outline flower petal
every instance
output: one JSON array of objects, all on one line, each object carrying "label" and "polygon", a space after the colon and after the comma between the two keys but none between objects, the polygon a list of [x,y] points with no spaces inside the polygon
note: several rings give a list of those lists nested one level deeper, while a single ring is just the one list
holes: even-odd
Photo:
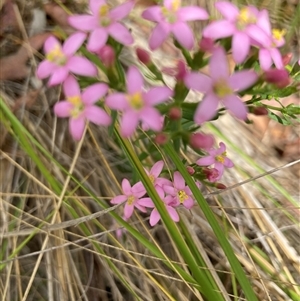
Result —
[{"label": "flower petal", "polygon": [[52,75],[49,80],[48,85],[48,86],[52,86],[60,84],[66,79],[69,73],[68,69],[64,66],[63,67],[57,68],[57,69],[53,71]]},{"label": "flower petal", "polygon": [[268,49],[260,49],[259,52],[259,62],[263,70],[269,70],[272,64],[272,60],[270,52]]},{"label": "flower petal", "polygon": [[270,54],[273,61],[277,69],[283,69],[284,67],[282,59],[282,57],[279,50],[277,48],[273,48],[270,50]]},{"label": "flower petal", "polygon": [[246,33],[242,32],[237,32],[233,35],[232,42],[232,49],[233,57],[234,61],[238,64],[240,64],[245,61],[246,58],[250,50],[250,39],[248,35]]},{"label": "flower petal", "polygon": [[183,7],[179,9],[178,13],[178,17],[180,20],[185,22],[188,21],[205,20],[209,18],[209,16],[206,10],[200,7],[196,6],[190,6],[186,7]]},{"label": "flower petal", "polygon": [[169,26],[163,26],[162,24],[158,24],[153,30],[150,37],[149,41],[149,45],[151,50],[154,50],[160,47],[163,42],[165,41],[168,36],[170,32],[170,30]]},{"label": "flower petal", "polygon": [[210,75],[213,80],[217,80],[221,78],[223,79],[223,80],[228,78],[230,73],[229,70],[229,65],[224,48],[219,47],[212,51],[213,52],[209,62]]},{"label": "flower petal", "polygon": [[78,83],[76,79],[71,75],[69,75],[65,81],[63,85],[63,90],[66,97],[79,96],[81,95],[80,90],[79,84]]},{"label": "flower petal", "polygon": [[139,203],[135,202],[134,206],[139,210],[144,213],[148,212],[147,211],[145,207],[140,205]]},{"label": "flower petal", "polygon": [[136,129],[138,125],[138,120],[139,122],[138,115],[133,111],[126,111],[125,113],[124,111],[120,124],[122,137],[128,137],[132,135]]},{"label": "flower petal", "polygon": [[83,103],[87,105],[91,105],[98,101],[99,100],[104,97],[108,90],[108,88],[107,84],[103,83],[97,83],[87,87],[82,94],[82,99]]},{"label": "flower petal", "polygon": [[55,115],[61,118],[69,117],[70,115],[71,110],[73,109],[73,105],[70,102],[66,101],[60,101],[54,105],[54,111]]},{"label": "flower petal", "polygon": [[211,165],[215,163],[215,158],[212,156],[206,156],[204,157],[203,157],[197,160],[196,163],[197,165],[202,166],[207,166]]},{"label": "flower petal", "polygon": [[85,31],[90,31],[98,27],[98,21],[96,17],[95,16],[87,15],[72,15],[74,16],[69,16],[68,21],[69,24],[74,28],[78,30]]},{"label": "flower petal", "polygon": [[167,204],[166,208],[169,214],[173,221],[178,222],[179,220],[179,216],[176,210],[176,209],[171,206],[168,206]]},{"label": "flower petal", "polygon": [[248,110],[246,106],[241,100],[238,96],[234,95],[231,95],[224,97],[223,101],[226,108],[232,112],[237,118],[244,120],[247,118],[247,114]]},{"label": "flower petal", "polygon": [[228,168],[230,168],[234,167],[234,163],[228,158],[226,157],[224,160],[224,166]]},{"label": "flower petal", "polygon": [[235,27],[232,23],[226,20],[221,20],[219,21],[215,21],[213,22],[203,29],[203,36],[207,38],[210,38],[214,40],[227,37],[232,36],[235,31],[236,28]]},{"label": "flower petal", "polygon": [[130,66],[127,72],[126,79],[126,83],[127,91],[132,95],[138,92],[141,92],[144,84],[144,79],[137,67],[133,66]]},{"label": "flower petal", "polygon": [[113,20],[118,21],[124,18],[130,13],[133,8],[135,4],[135,2],[131,0],[132,1],[127,1],[124,3],[112,9],[109,13],[110,18]]},{"label": "flower petal", "polygon": [[174,196],[177,194],[176,190],[173,186],[165,185],[164,184],[163,189],[167,195],[168,194]]},{"label": "flower petal", "polygon": [[120,43],[126,46],[131,45],[134,41],[132,36],[128,29],[123,25],[119,23],[114,23],[108,27],[108,32],[110,36]]},{"label": "flower petal", "polygon": [[222,14],[222,16],[231,21],[233,21],[238,17],[239,13],[239,9],[233,4],[227,1],[218,1],[220,2],[216,2],[215,5],[216,9]]},{"label": "flower petal", "polygon": [[192,73],[187,74],[184,79],[185,84],[188,88],[196,90],[203,93],[206,93],[212,89],[212,81],[210,77],[202,73],[190,72]]},{"label": "flower petal", "polygon": [[156,162],[152,167],[150,171],[150,175],[154,176],[156,178],[159,176],[162,170],[164,165],[164,161],[163,160],[159,160],[161,161]]},{"label": "flower petal", "polygon": [[137,203],[142,206],[150,208],[154,208],[155,206],[151,198],[147,197],[148,198],[143,198],[138,200]]},{"label": "flower petal", "polygon": [[162,21],[163,19],[162,13],[162,9],[161,6],[155,5],[157,6],[152,6],[148,8],[144,11],[143,12],[141,16],[145,19],[151,21],[157,22],[158,23]]},{"label": "flower petal", "polygon": [[134,205],[132,204],[128,204],[128,202],[127,202],[124,207],[124,215],[125,219],[129,219],[132,215],[134,210]]},{"label": "flower petal", "polygon": [[151,213],[150,215],[150,219],[149,222],[151,226],[155,226],[158,223],[161,218],[161,217],[159,213],[156,208],[154,208]]},{"label": "flower petal", "polygon": [[224,142],[220,142],[219,145],[219,150],[218,148],[217,153],[218,155],[224,153],[226,150],[226,144],[225,146]]},{"label": "flower petal", "polygon": [[229,79],[229,81],[228,81],[231,88],[235,91],[242,91],[251,86],[257,81],[258,77],[258,76],[255,71],[249,70],[241,70],[243,71],[238,71],[233,74],[232,75]]},{"label": "flower petal", "polygon": [[54,48],[59,48],[61,51],[61,44],[57,38],[53,36],[51,36],[47,39],[46,40],[44,44],[44,52],[47,53],[51,52]]},{"label": "flower petal", "polygon": [[89,2],[89,6],[93,15],[97,15],[99,14],[99,10],[101,6],[106,5],[106,1],[104,0],[90,0]]},{"label": "flower petal", "polygon": [[121,110],[121,111],[126,109],[129,108],[128,100],[127,99],[125,94],[123,93],[113,93],[115,94],[108,95],[106,98],[105,102],[108,107],[115,110]]},{"label": "flower petal", "polygon": [[211,119],[215,116],[219,101],[219,99],[212,93],[210,93],[206,95],[198,106],[195,113],[194,117],[194,121],[198,124],[202,125],[201,124]]},{"label": "flower petal", "polygon": [[183,206],[188,209],[191,209],[194,205],[194,199],[193,201],[192,197],[189,197],[188,199],[183,202]]},{"label": "flower petal", "polygon": [[172,32],[178,42],[185,48],[189,50],[190,50],[193,48],[194,44],[194,38],[193,33],[191,29],[186,23],[182,22],[178,22],[174,24],[172,28]]},{"label": "flower petal", "polygon": [[53,63],[46,60],[43,60],[38,66],[36,74],[39,79],[43,79],[49,77],[54,71],[57,67],[57,65],[53,64]]},{"label": "flower petal", "polygon": [[87,45],[87,49],[92,52],[96,52],[100,50],[106,43],[108,38],[108,33],[106,29],[102,28],[97,28],[91,32]]},{"label": "flower petal", "polygon": [[85,33],[81,32],[77,32],[69,36],[69,37],[64,43],[63,47],[62,48],[63,52],[66,56],[70,56],[76,53],[77,49],[78,50],[85,40],[87,35]]},{"label": "flower petal", "polygon": [[167,87],[154,87],[144,94],[144,99],[148,106],[149,105],[153,106],[155,105],[163,102],[167,100],[168,100],[169,97],[173,96],[173,91]]},{"label": "flower petal", "polygon": [[121,184],[123,192],[126,196],[130,196],[132,194],[131,190],[131,186],[129,181],[127,181],[129,180],[125,178],[122,180],[122,184]]},{"label": "flower petal", "polygon": [[86,119],[87,119],[97,125],[102,125],[107,126],[111,124],[111,117],[102,109],[96,106],[90,106],[85,108],[84,112]]},{"label": "flower petal", "polygon": [[161,122],[161,116],[159,112],[155,109],[151,107],[149,107],[144,109],[140,115],[140,119],[147,124],[149,128],[155,131],[159,131],[162,130],[163,125]]},{"label": "flower petal", "polygon": [[173,181],[174,183],[174,187],[179,190],[183,190],[185,187],[185,181],[181,174],[179,174],[181,173],[177,171],[175,172],[174,173],[174,177]]},{"label": "flower petal", "polygon": [[72,56],[68,61],[67,66],[70,71],[74,73],[79,75],[93,77],[97,76],[97,69],[95,65],[90,61],[87,58],[79,56]]},{"label": "flower petal", "polygon": [[70,118],[69,123],[69,129],[72,136],[75,140],[80,140],[82,137],[84,132],[85,124],[85,119],[81,116],[77,118]]},{"label": "flower petal", "polygon": [[128,197],[125,195],[121,195],[117,196],[111,199],[110,203],[113,204],[118,204],[123,202],[127,200]]}]

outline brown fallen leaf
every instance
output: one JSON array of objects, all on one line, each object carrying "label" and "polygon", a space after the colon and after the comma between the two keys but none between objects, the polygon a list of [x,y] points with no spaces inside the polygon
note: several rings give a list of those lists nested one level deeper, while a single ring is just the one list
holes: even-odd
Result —
[{"label": "brown fallen leaf", "polygon": [[28,58],[29,59],[35,51],[39,50],[43,45],[45,41],[50,35],[50,33],[42,33],[29,38],[28,44],[24,43],[22,47],[18,51],[12,55],[7,56],[1,59],[0,60],[0,80],[15,80],[22,79],[29,75],[30,68],[27,65]]}]

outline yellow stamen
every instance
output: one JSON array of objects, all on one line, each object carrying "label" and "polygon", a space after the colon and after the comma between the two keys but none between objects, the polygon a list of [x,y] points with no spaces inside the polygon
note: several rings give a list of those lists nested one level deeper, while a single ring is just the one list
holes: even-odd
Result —
[{"label": "yellow stamen", "polygon": [[225,157],[222,155],[224,154],[220,155],[219,155],[215,157],[215,160],[223,164],[224,164],[225,160]]},{"label": "yellow stamen", "polygon": [[127,200],[127,202],[130,206],[131,205],[134,203],[135,199],[135,197],[134,196],[130,196]]},{"label": "yellow stamen", "polygon": [[182,190],[180,190],[179,192],[178,190],[178,195],[180,203],[182,203],[190,197],[186,194],[186,192]]},{"label": "yellow stamen", "polygon": [[130,106],[136,110],[141,110],[139,109],[143,108],[144,104],[143,97],[142,99],[142,94],[140,92],[136,92],[136,93],[132,95],[128,95],[128,98]]},{"label": "yellow stamen", "polygon": [[221,98],[222,98],[233,93],[233,91],[228,85],[226,80],[220,79],[219,81],[214,84],[214,92]]},{"label": "yellow stamen", "polygon": [[238,29],[243,30],[247,25],[256,23],[256,18],[255,16],[248,7],[245,7],[241,9],[239,15],[237,19],[237,25]]},{"label": "yellow stamen", "polygon": [[149,175],[149,178],[152,184],[154,184],[155,181],[155,177],[153,175]]},{"label": "yellow stamen", "polygon": [[60,45],[56,45],[51,51],[46,54],[46,59],[51,62],[61,65],[62,65],[66,62],[66,58],[64,54],[59,46]]},{"label": "yellow stamen", "polygon": [[278,40],[278,41],[282,39],[286,32],[285,30],[273,29],[272,31],[272,35],[274,39]]},{"label": "yellow stamen", "polygon": [[175,12],[179,9],[181,5],[181,1],[179,0],[173,0],[171,6],[173,11]]},{"label": "yellow stamen", "polygon": [[69,102],[73,105],[73,107],[71,111],[71,116],[74,118],[78,117],[82,112],[84,108],[84,103],[83,105],[82,100],[80,96],[70,96],[72,97],[68,97],[67,100]]},{"label": "yellow stamen", "polygon": [[109,6],[107,5],[102,5],[99,10],[99,16],[102,17],[106,17],[108,14],[109,10]]}]

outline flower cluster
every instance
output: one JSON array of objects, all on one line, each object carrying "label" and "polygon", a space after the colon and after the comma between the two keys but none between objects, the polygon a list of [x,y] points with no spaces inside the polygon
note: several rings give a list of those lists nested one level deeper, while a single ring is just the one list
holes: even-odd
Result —
[{"label": "flower cluster", "polygon": [[[89,0],[90,14],[69,16],[69,24],[78,31],[66,38],[62,45],[55,36],[48,37],[44,46],[45,58],[37,67],[37,76],[41,79],[48,79],[48,86],[63,85],[63,100],[54,105],[54,112],[57,117],[69,119],[69,131],[75,140],[81,140],[87,122],[91,122],[99,126],[110,126],[115,119],[119,120],[121,135],[126,138],[132,137],[136,132],[140,134],[139,138],[154,137],[153,141],[159,145],[172,141],[176,150],[190,146],[202,156],[193,164],[187,166],[187,171],[194,179],[197,186],[204,184],[224,189],[224,184],[217,183],[223,175],[225,167],[232,168],[234,163],[226,156],[226,145],[221,142],[218,149],[213,148],[215,141],[213,136],[199,131],[204,122],[219,118],[226,109],[239,119],[247,121],[248,111],[268,114],[268,105],[259,102],[264,96],[245,102],[241,98],[248,93],[266,95],[275,87],[281,89],[289,85],[292,92],[300,88],[292,82],[290,69],[285,67],[292,58],[288,55],[282,56],[279,49],[285,44],[283,31],[271,28],[268,12],[251,6],[245,6],[240,9],[230,2],[221,1],[214,4],[224,19],[211,21],[203,30],[201,41],[196,41],[188,22],[195,21],[208,20],[209,16],[205,9],[198,6],[181,6],[181,0],[163,0],[161,4],[149,7],[141,14],[144,19],[154,22],[155,26],[149,38],[149,49],[156,50],[171,36],[175,41],[182,54],[175,67],[158,68],[151,59],[151,54],[140,48],[136,49],[137,59],[150,71],[152,76],[160,85],[148,87],[138,67],[132,65],[126,68],[118,61],[122,47],[133,45],[134,39],[130,31],[123,23],[134,7],[135,1],[129,0],[116,7],[110,7],[105,0]],[[172,180],[160,176],[164,166],[163,161],[158,161],[147,173],[167,211],[176,223],[180,219],[176,209],[180,206],[190,209],[194,204],[194,197],[178,170],[173,173]],[[153,227],[160,219],[160,215],[141,182],[131,186],[129,180],[124,179],[122,183],[123,194],[115,197],[111,200],[112,204],[125,203],[123,219],[128,220],[136,208],[145,213],[151,207],[150,223]],[[202,93],[202,99],[198,105],[184,102],[190,90],[195,90]],[[167,87],[162,73],[175,77],[175,87]],[[228,41],[231,41],[231,54],[236,65],[233,72],[229,65],[227,53],[229,48]],[[297,108],[290,107],[285,111],[294,116]],[[257,57],[261,68],[254,69]],[[298,73],[299,66],[292,71]],[[208,64],[208,70],[202,70]]]}]

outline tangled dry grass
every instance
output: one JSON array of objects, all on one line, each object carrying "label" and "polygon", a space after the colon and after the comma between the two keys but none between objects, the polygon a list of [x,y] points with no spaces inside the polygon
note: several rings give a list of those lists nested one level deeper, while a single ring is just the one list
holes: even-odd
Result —
[{"label": "tangled dry grass", "polygon": [[[120,273],[141,300],[169,300],[184,301],[203,300],[197,291],[171,271],[134,238],[125,233],[120,240],[116,238],[116,232],[121,230],[106,210],[101,210],[100,199],[109,202],[110,198],[120,193],[119,183],[122,178],[131,174],[131,168],[116,143],[105,130],[89,126],[82,144],[75,144],[69,135],[66,121],[55,119],[51,108],[60,98],[60,88],[48,89],[34,78],[35,65],[39,58],[32,51],[28,56],[30,63],[26,67],[27,77],[1,80],[1,98],[40,145],[31,145],[46,169],[63,186],[63,191],[59,196],[41,175],[40,169],[20,146],[19,139],[7,124],[0,122],[0,144],[1,148],[0,169],[0,292],[1,300],[9,301],[14,300],[81,300],[126,301],[135,300],[129,288],[123,286],[116,275]],[[274,130],[274,124],[268,121],[264,123],[264,130],[240,123],[227,115],[217,124],[206,128],[228,144],[228,151],[237,168],[228,171],[223,181],[229,188],[223,191],[203,191],[207,201],[215,213],[257,293],[259,300],[282,301],[300,296],[299,171],[299,143],[296,150],[279,157],[275,137],[285,135],[288,145],[299,142],[299,133],[294,125],[285,130]],[[245,300],[237,284],[226,258],[202,212],[199,208],[180,212],[183,221],[207,264],[223,290],[227,300]],[[153,229],[148,226],[147,215],[136,214],[131,222],[139,232],[159,246],[169,259],[188,271],[162,223]],[[140,44],[146,45],[145,35],[148,29],[137,17],[133,15],[130,25]],[[162,52],[157,52],[154,59],[171,65],[179,54],[167,43]],[[26,43],[31,26],[22,16],[21,5],[13,7],[19,9],[22,22],[18,26],[24,29],[21,38]],[[45,150],[69,172],[65,172],[41,150]],[[128,53],[122,56],[124,63],[132,62],[133,54]],[[183,155],[188,160],[194,160],[193,152]],[[5,39],[16,41],[11,32]],[[76,8],[80,10],[83,1],[78,0]],[[58,21],[50,15],[50,25]],[[89,195],[80,183],[84,185],[95,197]],[[191,93],[189,101],[197,101],[194,97]],[[67,7],[72,8],[70,1],[66,1]],[[135,151],[141,152],[142,144]],[[2,46],[7,44],[2,38]],[[118,212],[121,208],[112,208]]]}]

